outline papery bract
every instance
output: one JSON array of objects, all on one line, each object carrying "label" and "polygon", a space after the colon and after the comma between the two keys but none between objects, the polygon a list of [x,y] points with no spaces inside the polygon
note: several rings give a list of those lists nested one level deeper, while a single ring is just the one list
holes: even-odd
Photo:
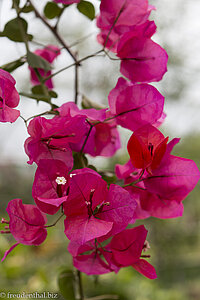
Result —
[{"label": "papery bract", "polygon": [[68,249],[73,256],[73,263],[76,268],[85,273],[89,275],[98,275],[108,273],[113,271],[116,273],[123,267],[131,266],[139,272],[145,276],[151,279],[157,278],[156,272],[153,266],[143,259],[140,258],[144,248],[147,232],[143,225],[138,227],[122,231],[113,237],[110,243],[103,247],[101,245],[98,240],[89,242],[80,247],[72,242],[70,242]]},{"label": "papery bract", "polygon": [[[141,199],[143,208],[148,210],[151,214],[153,216],[161,218],[167,218],[181,216],[183,212],[183,206],[181,201],[185,199],[188,194],[193,190],[200,178],[200,173],[194,161],[168,154],[170,153],[167,151],[162,160],[158,168],[152,171],[152,175],[148,175],[144,180],[144,186],[147,192],[143,194]],[[179,141],[176,139],[170,143],[173,144]],[[171,146],[169,142],[169,149]]]},{"label": "papery bract", "polygon": [[[54,63],[53,62],[57,56],[61,54],[60,50],[57,46],[53,45],[48,45],[43,49],[37,49],[34,53],[39,56],[40,56],[44,59],[50,63]],[[35,85],[40,84],[40,80],[39,80],[37,75],[35,71],[32,67],[29,67],[31,74],[31,81],[33,85]],[[43,79],[46,78],[51,75],[51,71],[46,71],[42,69],[38,69],[39,74],[40,74]],[[45,81],[45,85],[50,89],[54,88],[53,87],[52,79],[51,78]]]},{"label": "papery bract", "polygon": [[68,188],[69,184],[69,170],[66,164],[62,161],[58,160],[43,159],[39,161],[37,170],[36,170],[34,182],[33,181],[32,195],[37,205],[40,209],[42,211],[49,214],[53,214],[58,211],[63,202],[67,201]]},{"label": "papery bract", "polygon": [[166,151],[168,138],[165,138],[163,134],[155,127],[149,124],[139,128],[133,133],[128,142],[127,147],[130,157],[132,163],[135,168],[140,169],[146,169],[150,172],[158,167]]},{"label": "papery bract", "polygon": [[200,177],[200,173],[194,161],[179,157],[174,156],[170,154],[175,144],[179,143],[179,139],[173,139],[167,146],[165,153],[160,163],[156,168],[151,170],[151,173],[145,171],[144,175],[142,177],[142,181],[131,186],[131,182],[136,182],[141,171],[139,168],[137,173],[135,168],[131,167],[131,163],[129,162],[124,166],[117,165],[116,168],[117,174],[120,179],[125,179],[125,183],[130,185],[124,188],[129,191],[130,195],[137,201],[138,205],[133,218],[146,218],[150,216],[161,218],[173,218],[182,216],[183,212],[183,206],[182,202],[185,198],[194,188]]},{"label": "papery bract", "polygon": [[125,230],[113,237],[110,244],[110,248],[113,254],[114,259],[118,265],[125,266],[131,266],[139,272],[145,276],[151,279],[157,278],[156,272],[153,266],[146,261],[140,258],[144,245],[146,239],[147,231],[143,226],[139,226],[134,228]]},{"label": "papery bract", "polygon": [[129,82],[122,78],[119,78],[116,87],[110,92],[108,97],[110,109],[112,115],[116,116],[117,123],[123,127],[134,131],[143,126],[147,124],[153,124],[161,117],[163,110],[164,101],[164,97],[153,86],[146,84],[133,84]]},{"label": "papery bract", "polygon": [[105,201],[106,205],[103,206],[95,216],[103,220],[108,221],[112,221],[113,225],[112,230],[102,239],[105,239],[116,234],[125,229],[130,222],[133,223],[133,215],[137,207],[137,202],[131,197],[130,196],[128,192],[121,187],[117,185],[113,184],[110,184],[108,195]]},{"label": "papery bract", "polygon": [[[19,243],[27,245],[39,245],[45,240],[47,235],[47,231],[45,227],[46,222],[46,218],[36,206],[29,204],[22,204],[22,199],[14,199],[9,202],[7,209],[8,214],[10,218],[9,225],[9,229],[11,233],[18,243],[12,246],[10,250],[11,250]],[[4,256],[3,261],[10,252],[9,249]]]},{"label": "papery bract", "polygon": [[115,185],[111,185],[109,191],[107,189],[107,184],[98,175],[84,172],[86,174],[78,174],[71,177],[68,199],[66,203],[64,203],[64,211],[66,215],[65,226],[65,232],[68,238],[72,241],[83,244],[90,240],[100,237],[106,238],[123,230],[128,224],[131,219],[136,208],[136,203],[123,188]]},{"label": "papery bract", "polygon": [[144,34],[138,34],[138,35],[134,32],[129,32],[124,34],[119,43],[117,50],[117,55],[121,60],[121,64],[120,71],[122,74],[133,82],[149,82],[160,81],[167,70],[167,66],[168,56],[165,50],[159,45],[153,41],[148,37],[144,36]]},{"label": "papery bract", "polygon": [[71,178],[68,200],[64,207],[64,211],[66,216],[65,225],[65,233],[69,240],[73,240],[83,244],[88,241],[97,237],[104,235],[110,231],[113,225],[113,222],[107,222],[96,219],[93,215],[96,207],[102,203],[108,194],[106,181],[105,183],[98,174],[87,173],[75,175]]},{"label": "papery bract", "polygon": [[128,1],[120,0],[102,0],[100,7],[100,14],[97,20],[97,26],[101,29],[101,33],[98,36],[98,41],[102,44],[107,47],[112,51],[115,51],[118,42],[120,38],[124,33],[134,29],[139,25],[145,22],[148,18],[151,11],[154,7],[148,5],[148,0],[126,0]]},{"label": "papery bract", "polygon": [[[111,120],[108,122],[104,122],[107,118],[111,117],[110,112],[106,111],[108,109],[102,109],[98,110],[94,109],[85,109],[79,110],[77,106],[71,102],[63,104],[60,108],[56,109],[59,113],[61,117],[70,116],[72,117],[80,115],[87,117],[89,122],[93,126],[83,150],[84,153],[87,153],[93,156],[100,156],[109,157],[113,155],[121,146],[120,139],[115,120]],[[81,143],[72,146],[73,151],[80,151],[87,136],[83,136]]]},{"label": "papery bract", "polygon": [[1,69],[0,70],[0,122],[11,122],[11,123],[16,121],[20,114],[20,112],[14,108],[18,106],[19,102],[19,95],[15,87],[15,83],[16,83],[13,77],[7,72]]},{"label": "papery bract", "polygon": [[54,159],[63,160],[69,169],[71,169],[73,165],[72,151],[70,147],[72,143],[79,143],[82,141],[82,137],[87,133],[88,129],[88,125],[85,121],[85,116],[77,116],[72,118],[73,117],[65,118],[58,117],[51,119],[46,119],[42,117],[37,117],[32,120],[29,124],[28,128],[28,132],[31,136],[25,142],[25,150],[30,159],[28,163],[32,164],[34,162],[38,163],[40,159]]},{"label": "papery bract", "polygon": [[[113,263],[112,254],[107,251],[109,250],[101,248],[102,247],[93,241],[87,243],[82,246],[77,247],[76,254],[74,253],[73,248],[72,242],[71,241],[68,247],[69,252],[72,254],[73,258],[73,264],[76,268],[82,272],[86,273],[88,275],[97,275],[109,273],[114,271],[116,273],[119,271],[120,267],[119,267]],[[88,254],[84,254],[84,252],[91,252]]]}]

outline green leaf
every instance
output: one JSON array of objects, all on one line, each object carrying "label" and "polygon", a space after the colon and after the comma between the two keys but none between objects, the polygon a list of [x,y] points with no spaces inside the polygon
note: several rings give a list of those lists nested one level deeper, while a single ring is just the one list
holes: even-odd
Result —
[{"label": "green leaf", "polygon": [[59,275],[58,279],[58,283],[59,289],[63,297],[68,300],[75,300],[74,283],[74,275],[72,271],[66,269],[66,270],[61,272]]},{"label": "green leaf", "polygon": [[49,94],[51,97],[52,98],[58,98],[58,95],[55,91],[51,90],[50,89]]},{"label": "green leaf", "polygon": [[39,68],[44,70],[47,71],[51,70],[52,68],[48,61],[47,61],[41,57],[29,51],[28,50],[27,57],[27,61],[30,67],[38,69]]},{"label": "green leaf", "polygon": [[21,0],[13,0],[12,3],[13,1],[12,6],[12,8],[15,8],[15,6],[19,7],[20,1]]},{"label": "green leaf", "polygon": [[109,172],[100,172],[100,174],[102,177],[102,179],[106,181],[109,185],[115,183],[116,183],[117,179],[117,177],[111,173]]},{"label": "green leaf", "polygon": [[10,62],[1,66],[0,67],[2,69],[10,73],[14,71],[16,69],[21,66],[25,63],[25,60],[22,60],[20,57],[20,59]]},{"label": "green leaf", "polygon": [[44,14],[48,19],[52,19],[59,16],[62,10],[55,2],[48,2],[45,7],[44,10]]},{"label": "green leaf", "polygon": [[42,94],[31,94],[23,92],[20,93],[21,96],[25,96],[25,97],[39,101],[41,101],[49,103],[51,98],[49,97],[51,96],[47,96]]},{"label": "green leaf", "polygon": [[87,1],[81,1],[81,2],[77,4],[77,7],[80,12],[91,20],[93,20],[95,17],[95,9],[92,3],[91,3]]},{"label": "green leaf", "polygon": [[21,12],[26,13],[32,12],[34,10],[32,5],[30,4],[28,4],[24,6],[21,10]]},{"label": "green leaf", "polygon": [[43,85],[37,85],[33,87],[32,88],[31,90],[34,95],[41,95],[39,96],[44,95],[46,97],[48,94],[50,98],[57,98],[58,96],[56,92],[52,90],[48,90],[47,86]]},{"label": "green leaf", "polygon": [[38,95],[45,95],[45,97],[48,93],[48,88],[44,85],[37,85],[33,87],[32,88],[31,90],[33,94]]},{"label": "green leaf", "polygon": [[5,36],[9,38],[11,40],[17,42],[24,42],[25,38],[27,40],[32,40],[33,36],[27,33],[28,24],[27,24],[26,20],[25,20],[21,18],[17,18],[10,20],[5,26],[3,32],[2,31],[1,36]]}]

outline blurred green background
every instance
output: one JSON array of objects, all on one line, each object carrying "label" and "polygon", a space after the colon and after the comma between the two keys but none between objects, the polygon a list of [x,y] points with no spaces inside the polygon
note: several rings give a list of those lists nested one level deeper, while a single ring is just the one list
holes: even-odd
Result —
[{"label": "blurred green background", "polygon": [[[194,190],[184,202],[185,211],[182,218],[163,220],[151,218],[142,222],[136,222],[136,226],[143,223],[149,231],[148,238],[150,245],[151,262],[157,270],[158,279],[152,281],[139,274],[130,267],[122,270],[116,275],[110,274],[97,277],[83,275],[84,292],[86,297],[92,297],[105,294],[118,295],[120,300],[200,300],[200,200],[200,184]],[[178,0],[166,1],[151,0],[151,4],[157,5],[157,12],[153,12],[158,29],[157,41],[166,48],[170,58],[168,68],[169,72],[165,76],[163,81],[156,86],[166,97],[165,110],[168,116],[162,130],[166,135],[182,137],[180,144],[175,147],[174,155],[192,159],[200,166],[200,154],[199,105],[199,47],[197,31],[200,23],[195,23],[199,18],[200,2],[195,0],[187,1]],[[0,263],[0,291],[11,292],[59,292],[59,299],[71,300],[69,292],[60,294],[58,281],[62,287],[70,286],[69,278],[65,277],[67,270],[72,269],[72,260],[67,251],[67,240],[63,232],[63,225],[61,221],[56,227],[48,230],[48,239],[39,247],[18,246],[7,258],[4,263]],[[0,129],[1,142],[0,147],[0,217],[7,217],[5,210],[8,202],[15,198],[22,198],[24,203],[33,203],[31,196],[31,191],[35,168],[24,163],[28,159],[23,151],[23,143],[26,137],[25,128],[22,120],[18,120],[14,125],[6,124],[1,124]],[[106,103],[108,93],[114,86],[119,76],[119,65],[105,59],[97,58],[82,65],[80,80],[80,92],[97,102]],[[63,36],[69,43],[73,43],[78,38],[92,32],[91,39],[87,39],[73,50],[79,50],[80,58],[100,48],[96,42],[95,23],[89,25],[88,21],[79,15],[72,7],[61,23],[61,31]],[[59,93],[58,105],[73,98],[73,73],[67,72],[59,75],[55,80],[55,90]],[[1,65],[24,54],[24,49],[21,45],[17,45],[2,38]],[[41,31],[41,26],[31,14],[30,32],[36,36],[36,40],[43,43],[56,43],[48,31]],[[26,64],[13,74],[16,78],[18,89],[27,92],[30,86],[28,69]],[[116,163],[125,163],[129,157],[121,150],[114,159],[104,160],[104,169],[111,170]],[[32,115],[34,110],[40,108],[34,103],[22,98],[20,110],[23,116],[28,117]],[[15,241],[10,235],[0,235],[0,258]],[[6,14],[3,9],[12,0],[0,0],[4,5],[1,11],[1,17],[8,20],[13,17]],[[58,69],[67,64],[67,57],[64,61],[59,57],[56,63]],[[129,133],[125,132],[124,149]],[[48,109],[42,106],[42,111]],[[53,223],[52,218],[48,223]],[[100,3],[95,0],[92,3]]]}]

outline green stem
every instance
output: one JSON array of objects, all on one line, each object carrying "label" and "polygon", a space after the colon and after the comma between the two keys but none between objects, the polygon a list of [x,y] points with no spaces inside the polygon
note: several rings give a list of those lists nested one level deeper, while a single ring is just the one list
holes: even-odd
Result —
[{"label": "green stem", "polygon": [[64,215],[64,213],[62,213],[59,217],[53,224],[44,226],[46,228],[48,228],[56,226],[56,225]]}]

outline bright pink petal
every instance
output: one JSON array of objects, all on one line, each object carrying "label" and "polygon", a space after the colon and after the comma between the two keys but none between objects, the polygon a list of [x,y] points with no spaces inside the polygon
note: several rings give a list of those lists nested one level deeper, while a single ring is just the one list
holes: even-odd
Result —
[{"label": "bright pink petal", "polygon": [[137,262],[141,255],[141,254],[146,237],[147,233],[147,231],[143,225],[134,228],[125,230],[118,234],[114,236],[112,240],[111,241],[111,248],[115,261],[119,264],[123,266],[129,266]]},{"label": "bright pink petal", "polygon": [[90,218],[83,216],[79,216],[81,217],[70,217],[66,218],[65,223],[65,233],[69,240],[71,240],[80,243],[80,245],[82,245],[91,240],[102,236],[106,234],[112,229],[113,223],[114,222],[108,222],[103,220],[97,219],[96,218],[92,216]]},{"label": "bright pink petal", "polygon": [[200,178],[200,173],[194,161],[187,159],[169,155],[165,157],[167,158],[163,158],[159,167],[153,171],[152,176],[150,176],[144,180],[145,186],[149,192],[154,193],[160,195],[163,199],[181,201],[193,190]]},{"label": "bright pink petal", "polygon": [[105,274],[113,271],[112,270],[102,259],[101,259],[99,255],[94,252],[92,254],[88,255],[84,255],[78,256],[73,258],[73,264],[76,268],[82,272],[86,273],[88,275],[96,275]]},{"label": "bright pink petal", "polygon": [[141,36],[136,36],[131,32],[127,32],[121,39],[117,51],[119,56],[122,61],[120,71],[122,74],[133,82],[147,82],[160,81],[167,70],[167,64],[168,56],[165,50],[161,46],[154,42],[150,38],[146,38]]},{"label": "bright pink petal", "polygon": [[6,104],[3,109],[2,106],[1,101],[0,103],[0,122],[10,122],[12,123],[16,121],[20,115],[20,111],[9,107]]},{"label": "bright pink petal", "polygon": [[44,241],[47,235],[47,231],[44,227],[46,222],[46,218],[35,205],[26,205],[22,204],[22,199],[14,199],[8,203],[7,211],[10,217],[9,229],[16,240],[20,243],[28,245],[38,245],[38,242],[41,243]]},{"label": "bright pink petal", "polygon": [[55,58],[61,54],[60,50],[61,49],[54,45],[47,45],[47,46],[43,48],[45,49],[37,49],[34,53],[42,57],[50,63],[52,63],[55,59]]},{"label": "bright pink petal", "polygon": [[169,218],[174,218],[182,216],[184,208],[182,202],[180,202],[173,200],[169,200],[156,194],[145,191],[141,193],[140,203],[141,207],[141,211],[142,210],[146,211],[149,215],[147,216],[151,216],[164,219]]},{"label": "bright pink petal", "polygon": [[19,104],[19,95],[15,87],[15,81],[13,77],[7,72],[3,70],[0,69],[0,122],[15,122],[21,113],[17,110],[13,109],[14,108]]},{"label": "bright pink petal", "polygon": [[138,271],[140,273],[146,277],[150,279],[156,279],[157,277],[156,271],[154,267],[149,263],[145,260],[143,259],[141,259],[136,263],[131,266]]},{"label": "bright pink petal", "polygon": [[111,231],[109,232],[108,236],[115,235],[125,229],[132,219],[137,206],[137,204],[135,200],[130,196],[129,192],[125,190],[121,187],[117,185],[111,184],[110,186],[108,195],[105,201],[108,205],[104,205],[102,210],[101,212],[96,214],[96,217],[102,220],[113,222],[113,226]]},{"label": "bright pink petal", "polygon": [[[118,116],[116,119],[118,124],[133,131],[147,124],[152,124],[156,122],[162,115],[164,102],[164,98],[153,86],[145,84],[128,84],[120,79],[119,79],[118,83],[114,89],[109,95],[109,101],[111,112],[114,115]],[[122,84],[125,84],[123,89]]]},{"label": "bright pink petal", "polygon": [[131,161],[137,169],[145,169],[149,166],[149,169],[155,169],[159,166],[162,159],[166,151],[167,147],[168,138],[165,138],[163,134],[155,127],[148,124],[142,127],[141,127],[133,133],[128,142],[127,148],[130,156]]},{"label": "bright pink petal", "polygon": [[[35,177],[32,190],[32,194],[38,207],[44,212],[49,214],[53,214],[58,211],[61,204],[67,200],[67,192],[69,180],[69,175],[68,177],[69,170],[67,166],[62,161],[58,160],[50,160],[46,159],[44,160],[40,160],[38,166],[37,170],[35,174]],[[56,181],[59,177],[64,179],[67,183],[58,185]]]},{"label": "bright pink petal", "polygon": [[134,176],[135,172],[137,176],[138,172],[138,170],[134,167],[130,160],[125,164],[124,165],[116,164],[115,168],[115,172],[118,178],[120,179],[124,179],[130,176]]},{"label": "bright pink petal", "polygon": [[70,183],[70,187],[68,199],[64,207],[65,212],[66,216],[78,216],[84,214],[88,216],[88,207],[86,202],[92,201],[92,210],[94,211],[96,207],[100,204],[106,199],[108,191],[107,188],[107,183],[100,177],[98,173],[94,172],[92,173],[87,171],[72,177]]},{"label": "bright pink petal", "polygon": [[92,251],[95,249],[95,246],[93,241],[90,241],[83,245],[80,245],[80,243],[74,241],[70,241],[69,245],[68,246],[68,250],[71,255],[75,257],[76,256],[85,252]]},{"label": "bright pink petal", "polygon": [[11,251],[18,245],[19,245],[19,243],[15,243],[17,244],[12,245],[10,249],[6,251],[5,252],[3,258],[2,257],[1,262],[3,262]]}]

